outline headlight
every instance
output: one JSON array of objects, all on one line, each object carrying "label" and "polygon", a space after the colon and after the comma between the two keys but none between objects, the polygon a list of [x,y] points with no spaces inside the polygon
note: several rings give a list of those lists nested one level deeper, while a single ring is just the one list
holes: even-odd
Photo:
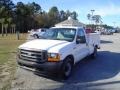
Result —
[{"label": "headlight", "polygon": [[60,61],[60,55],[57,53],[48,53],[48,61]]}]

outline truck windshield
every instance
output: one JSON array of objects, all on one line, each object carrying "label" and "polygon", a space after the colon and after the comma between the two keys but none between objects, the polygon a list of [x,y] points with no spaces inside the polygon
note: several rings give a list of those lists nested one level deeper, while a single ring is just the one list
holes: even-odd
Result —
[{"label": "truck windshield", "polygon": [[76,31],[76,29],[66,28],[54,28],[50,29],[46,30],[46,31],[40,38],[48,39],[57,40],[63,40],[70,41],[70,42],[74,40],[75,35]]}]

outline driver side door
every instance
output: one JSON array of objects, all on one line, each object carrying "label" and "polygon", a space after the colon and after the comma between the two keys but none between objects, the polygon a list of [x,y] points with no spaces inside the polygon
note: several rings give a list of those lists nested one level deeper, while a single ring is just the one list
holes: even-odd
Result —
[{"label": "driver side door", "polygon": [[84,29],[79,29],[77,33],[76,42],[76,51],[77,59],[77,63],[79,61],[88,55],[89,51],[88,44],[87,45],[85,34]]}]

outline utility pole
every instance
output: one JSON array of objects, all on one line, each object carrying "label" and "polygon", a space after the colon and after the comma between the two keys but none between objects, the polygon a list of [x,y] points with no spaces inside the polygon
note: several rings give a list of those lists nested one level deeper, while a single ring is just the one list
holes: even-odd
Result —
[{"label": "utility pole", "polygon": [[93,31],[93,25],[94,27],[93,23],[94,25],[93,21],[93,18],[94,14],[92,14],[96,11],[93,9],[91,11],[91,27]]},{"label": "utility pole", "polygon": [[92,17],[94,15],[92,14],[96,11],[95,10],[91,10],[92,15],[91,13]]},{"label": "utility pole", "polygon": [[[94,10],[95,9],[91,10],[91,21],[93,21],[93,18],[94,14],[92,14],[96,11]],[[92,24],[93,24],[93,23],[92,22]]]}]

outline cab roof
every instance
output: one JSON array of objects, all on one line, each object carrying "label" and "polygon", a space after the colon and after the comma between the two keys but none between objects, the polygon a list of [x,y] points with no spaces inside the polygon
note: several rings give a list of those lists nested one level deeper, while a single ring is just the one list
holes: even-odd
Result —
[{"label": "cab roof", "polygon": [[75,29],[82,28],[84,27],[72,26],[58,26],[54,27],[51,28],[74,28]]}]

